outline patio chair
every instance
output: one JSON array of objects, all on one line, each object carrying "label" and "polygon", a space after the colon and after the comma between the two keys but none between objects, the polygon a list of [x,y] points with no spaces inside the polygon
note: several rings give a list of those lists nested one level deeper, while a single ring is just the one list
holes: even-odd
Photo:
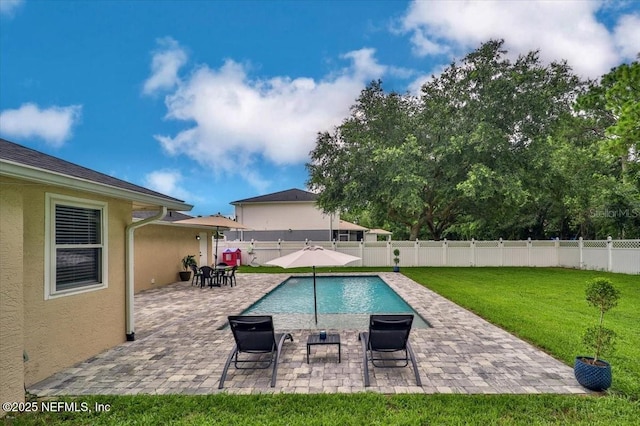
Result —
[{"label": "patio chair", "polygon": [[236,283],[236,279],[235,275],[236,271],[238,268],[237,266],[233,266],[230,270],[225,271],[222,277],[224,285],[225,285],[229,284],[232,288]]},{"label": "patio chair", "polygon": [[[409,336],[414,316],[410,314],[402,314],[398,315],[370,315],[369,331],[359,333],[359,339],[362,343],[363,355],[363,371],[365,388],[370,385],[368,366],[369,362],[375,367],[386,368],[406,367],[411,360],[418,387],[422,385],[414,354],[409,341]],[[401,357],[388,356],[396,352],[401,352]]]},{"label": "patio chair", "polygon": [[[229,366],[233,361],[236,369],[265,369],[273,365],[271,387],[275,386],[277,374],[278,363],[282,346],[285,340],[293,341],[292,335],[288,333],[276,334],[274,330],[273,320],[271,316],[229,316],[228,320],[235,340],[235,344],[224,366],[219,385],[219,389],[223,388]],[[247,359],[239,359],[239,354],[247,354]],[[269,359],[264,359],[265,355],[269,355]]]},{"label": "patio chair", "polygon": [[214,283],[214,279],[216,276],[216,271],[212,268],[208,266],[204,266],[200,268],[200,270],[202,274],[201,279],[201,288],[205,286],[208,279],[209,283],[209,287],[213,287],[215,285],[219,285],[215,279],[216,283]]},{"label": "patio chair", "polygon": [[193,276],[191,285],[198,285],[198,281],[202,279],[202,273],[198,268],[196,265],[190,265],[190,267],[193,272]]}]

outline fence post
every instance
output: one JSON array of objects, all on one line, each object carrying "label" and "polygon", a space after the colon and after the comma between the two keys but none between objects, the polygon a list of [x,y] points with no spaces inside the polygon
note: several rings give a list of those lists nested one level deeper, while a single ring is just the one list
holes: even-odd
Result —
[{"label": "fence post", "polygon": [[608,261],[607,271],[612,272],[613,268],[612,248],[613,244],[612,243],[612,237],[608,235],[607,241]]},{"label": "fence post", "polygon": [[475,244],[475,240],[473,237],[471,240],[471,247],[470,245],[471,251],[471,257],[470,266],[473,267],[475,266],[476,262],[476,255]]},{"label": "fence post", "polygon": [[281,257],[282,255],[281,241],[283,240],[279,239],[278,240],[278,245],[277,243],[278,249],[278,257]]},{"label": "fence post", "polygon": [[560,245],[559,241],[559,237],[556,237],[554,243],[555,250],[554,251],[555,260],[554,265],[555,267],[559,267],[560,260],[559,259],[559,249]]},{"label": "fence post", "polygon": [[500,262],[500,266],[504,266],[504,246],[503,239],[501,238],[499,238],[499,244]]},{"label": "fence post", "polygon": [[387,240],[387,257],[386,255],[387,261],[387,265],[385,266],[390,266],[391,264],[391,255],[392,251],[391,240]]},{"label": "fence post", "polygon": [[527,241],[528,255],[528,266],[531,267],[531,259],[532,245],[532,241],[530,237],[529,237]]},{"label": "fence post", "polygon": [[443,241],[443,246],[442,244],[443,252],[443,266],[447,266],[448,262],[447,244],[447,240],[446,237]]},{"label": "fence post", "polygon": [[578,245],[579,251],[579,265],[580,269],[584,269],[585,267],[583,259],[583,238],[581,237],[579,237]]},{"label": "fence post", "polygon": [[360,258],[361,258],[360,262],[360,266],[365,266],[364,263],[364,239],[361,238],[360,243]]},{"label": "fence post", "polygon": [[414,265],[412,266],[419,266],[419,241],[417,237],[415,242],[414,249]]}]

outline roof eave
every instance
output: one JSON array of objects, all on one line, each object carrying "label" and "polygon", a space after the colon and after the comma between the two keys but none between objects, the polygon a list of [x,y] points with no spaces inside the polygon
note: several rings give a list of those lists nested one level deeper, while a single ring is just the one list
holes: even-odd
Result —
[{"label": "roof eave", "polygon": [[236,201],[229,203],[234,206],[238,205],[257,204],[299,204],[304,203],[313,204],[317,204],[317,200],[284,200],[280,201],[276,200],[272,200],[268,201]]},{"label": "roof eave", "polygon": [[153,196],[134,191],[103,184],[62,174],[24,165],[6,160],[0,160],[0,175],[37,182],[45,184],[68,187],[92,193],[122,199],[129,200],[140,205],[139,208],[158,206],[166,206],[168,210],[181,211],[190,211],[194,206],[185,203],[180,200]]}]

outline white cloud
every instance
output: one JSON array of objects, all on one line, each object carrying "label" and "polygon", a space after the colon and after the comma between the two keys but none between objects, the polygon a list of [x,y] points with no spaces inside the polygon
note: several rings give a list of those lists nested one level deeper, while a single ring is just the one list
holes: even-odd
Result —
[{"label": "white cloud", "polygon": [[160,90],[167,90],[171,89],[177,85],[179,81],[178,73],[181,67],[187,63],[187,54],[179,45],[175,40],[169,37],[156,40],[159,48],[154,54],[152,59],[151,68],[152,74],[145,82],[143,88],[143,94],[150,95]]},{"label": "white cloud", "polygon": [[22,0],[0,0],[0,15],[9,17],[13,17],[18,8],[25,2]]},{"label": "white cloud", "polygon": [[614,30],[614,35],[615,43],[624,59],[631,60],[638,59],[638,55],[640,52],[640,14],[633,15],[625,15],[620,18]]},{"label": "white cloud", "polygon": [[[413,1],[403,21],[404,30],[411,33],[415,53],[419,55],[446,54],[450,56],[464,54],[488,39],[505,39],[505,46],[510,53],[515,55],[539,49],[541,59],[546,62],[566,59],[576,72],[583,76],[598,77],[621,62],[620,53],[616,48],[614,38],[604,25],[597,20],[596,13],[603,5],[603,1],[464,1]],[[626,31],[633,25],[633,20],[629,23],[621,21]],[[627,48],[628,44],[620,43],[617,37],[618,44]]]},{"label": "white cloud", "polygon": [[184,200],[187,200],[192,203],[196,197],[182,187],[184,179],[182,175],[179,171],[163,169],[151,172],[145,176],[145,186],[158,192]]},{"label": "white cloud", "polygon": [[280,76],[268,78],[252,78],[248,73],[248,67],[229,59],[217,70],[202,65],[179,82],[175,91],[166,97],[167,118],[195,124],[173,136],[163,135],[155,136],[167,152],[174,155],[185,154],[216,172],[238,174],[249,184],[257,186],[264,185],[265,178],[252,167],[257,158],[276,164],[297,164],[307,161],[309,152],[314,148],[317,132],[330,129],[348,116],[350,107],[369,80],[381,77],[386,72],[402,72],[382,65],[375,60],[373,48],[347,52],[342,58],[350,62],[347,67],[321,79]]},{"label": "white cloud", "polygon": [[16,109],[8,109],[0,112],[0,132],[8,137],[21,138],[37,137],[42,139],[49,144],[56,147],[63,145],[72,135],[72,129],[79,122],[82,109],[82,105],[73,105],[64,107],[54,106],[43,109],[32,103],[27,103]]}]

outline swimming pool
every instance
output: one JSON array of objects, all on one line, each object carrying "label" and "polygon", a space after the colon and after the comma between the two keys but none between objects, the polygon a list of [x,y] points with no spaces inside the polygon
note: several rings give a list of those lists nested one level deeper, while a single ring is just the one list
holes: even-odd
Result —
[{"label": "swimming pool", "polygon": [[418,313],[378,276],[318,276],[316,280],[316,288],[318,312],[318,325],[314,320],[313,291],[313,277],[290,277],[243,312],[242,315],[272,315],[276,329],[357,329],[362,330],[368,328],[368,321],[370,314],[385,314],[408,313],[414,314],[413,328],[426,328],[431,326]]}]

